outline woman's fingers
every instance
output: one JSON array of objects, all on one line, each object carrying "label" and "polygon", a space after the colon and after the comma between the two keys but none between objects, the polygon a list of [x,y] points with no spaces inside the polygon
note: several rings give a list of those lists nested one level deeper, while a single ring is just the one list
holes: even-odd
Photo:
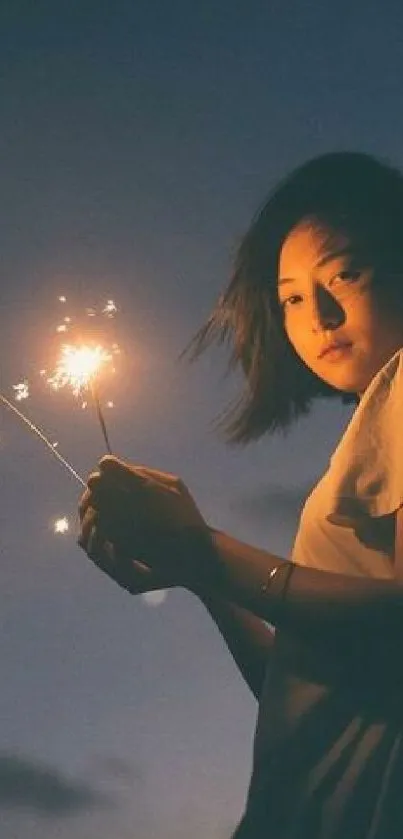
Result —
[{"label": "woman's fingers", "polygon": [[146,534],[138,519],[138,508],[135,512],[126,492],[113,492],[109,498],[108,492],[87,490],[84,494],[80,504],[80,514],[81,530],[78,543],[94,561],[98,557],[103,557],[103,543],[108,542],[113,544],[120,558],[137,556],[141,557],[144,552],[146,539]]},{"label": "woman's fingers", "polygon": [[106,456],[99,462],[99,470],[90,474],[87,481],[87,488],[82,497],[79,507],[80,520],[83,519],[88,506],[107,512],[109,518],[122,517],[122,512],[130,508],[138,514],[143,515],[150,502],[156,503],[158,497],[162,498],[173,490],[179,480],[174,476],[141,467],[132,467],[112,456]]},{"label": "woman's fingers", "polygon": [[[172,584],[185,585],[189,575],[196,571],[199,563],[200,545],[209,534],[207,525],[185,485],[175,476],[140,467],[131,467],[113,456],[107,456],[99,462],[99,470],[88,477],[88,489],[84,494],[80,507],[80,515],[82,523],[82,545],[97,563],[105,561],[103,543],[110,541],[113,545],[119,568],[114,570],[114,576],[121,571],[121,564],[134,558],[144,560],[157,577],[170,580]],[[127,566],[121,573],[126,574]],[[96,530],[91,532],[95,524]]]},{"label": "woman's fingers", "polygon": [[79,503],[79,514],[80,522],[84,521],[88,509],[99,512],[106,529],[112,526],[115,533],[125,522],[132,519],[134,512],[138,515],[143,507],[142,498],[117,485],[112,484],[108,481],[103,480],[100,475],[95,474],[89,477],[89,485],[83,494]]},{"label": "woman's fingers", "polygon": [[85,509],[83,508],[80,512],[81,526],[80,535],[78,541],[79,544],[86,552],[92,529],[97,523],[98,519],[98,512],[92,507],[87,505]]},{"label": "woman's fingers", "polygon": [[88,525],[89,531],[85,537],[85,545],[80,543],[93,563],[102,571],[121,587],[127,590],[132,594],[139,594],[166,587],[153,570],[140,560],[130,560],[124,557],[119,557],[112,543],[104,539],[98,529],[96,524]]},{"label": "woman's fingers", "polygon": [[112,554],[108,550],[106,546],[112,544],[103,538],[97,523],[94,523],[89,531],[86,544],[86,551],[91,560],[101,567],[112,562],[114,558]]},{"label": "woman's fingers", "polygon": [[115,485],[119,485],[123,488],[132,490],[139,484],[143,484],[144,480],[144,476],[135,468],[130,466],[123,461],[113,456],[107,455],[100,460],[99,465],[99,474],[105,481],[109,481]]},{"label": "woman's fingers", "polygon": [[80,522],[82,522],[87,510],[90,505],[91,501],[91,491],[87,488],[82,495],[79,502],[78,510]]},{"label": "woman's fingers", "polygon": [[92,472],[87,479],[87,487],[81,497],[78,508],[80,521],[82,521],[89,506],[95,508],[97,503],[103,491],[102,489],[101,476],[99,472]]},{"label": "woman's fingers", "polygon": [[140,465],[131,465],[111,455],[105,455],[99,462],[99,474],[104,477],[133,490],[137,487],[140,489],[154,485],[158,485],[160,489],[174,489],[181,483],[180,479],[175,475]]}]

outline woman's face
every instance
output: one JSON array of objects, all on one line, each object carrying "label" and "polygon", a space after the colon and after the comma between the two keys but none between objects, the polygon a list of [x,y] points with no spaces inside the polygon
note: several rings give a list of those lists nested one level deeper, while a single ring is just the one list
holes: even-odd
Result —
[{"label": "woman's face", "polygon": [[[403,344],[403,317],[398,318],[383,310],[375,298],[372,284],[373,270],[346,235],[317,222],[306,220],[298,224],[284,240],[279,259],[278,278],[278,297],[283,312],[285,329],[290,342],[301,359],[316,375],[336,389],[361,395],[373,377]],[[323,350],[332,342],[347,345],[336,351],[323,354]]]}]

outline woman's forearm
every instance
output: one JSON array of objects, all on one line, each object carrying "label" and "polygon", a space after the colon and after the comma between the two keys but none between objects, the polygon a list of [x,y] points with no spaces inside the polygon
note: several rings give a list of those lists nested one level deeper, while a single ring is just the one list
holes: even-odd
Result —
[{"label": "woman's forearm", "polygon": [[[293,565],[291,576],[284,573],[289,565],[287,560],[241,542],[220,531],[211,530],[212,541],[220,572],[217,576],[217,593],[276,626],[304,633],[351,631],[358,628],[377,631],[391,629],[393,634],[399,627],[403,628],[403,586],[398,581],[344,575]],[[270,573],[277,565],[281,567],[270,585]],[[283,582],[288,579],[286,597],[283,596]]]},{"label": "woman's forearm", "polygon": [[274,642],[274,631],[267,626],[262,619],[236,604],[224,600],[214,595],[199,592],[199,597],[209,612],[217,626],[242,676],[255,697],[259,700],[270,653]]}]

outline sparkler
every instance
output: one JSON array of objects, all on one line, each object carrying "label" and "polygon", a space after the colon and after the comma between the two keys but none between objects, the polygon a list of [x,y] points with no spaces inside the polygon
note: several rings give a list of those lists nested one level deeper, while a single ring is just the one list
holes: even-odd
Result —
[{"label": "sparkler", "polygon": [[[89,393],[92,398],[108,453],[112,453],[111,447],[98,393],[98,378],[103,367],[113,359],[113,355],[120,353],[119,345],[113,342],[110,353],[101,344],[93,345],[64,344],[61,349],[61,355],[53,373],[49,377],[46,369],[41,369],[39,373],[55,391],[68,385],[76,397]],[[51,453],[70,473],[82,486],[86,488],[86,482],[63,455],[57,449],[58,443],[52,443],[41,428],[39,427],[25,414],[0,391],[0,403],[13,412],[26,427],[41,440]],[[19,403],[30,396],[30,387],[28,381],[24,379],[13,386],[14,400]],[[56,328],[56,332],[69,332],[72,325],[76,327],[76,319],[66,315]],[[108,299],[100,313],[108,318],[113,318],[118,310],[113,300]],[[86,310],[87,317],[97,317],[97,311],[92,307]],[[67,300],[66,295],[60,295],[58,299],[60,304],[65,304]],[[107,407],[113,407],[113,401],[107,401]],[[83,398],[81,406],[85,407],[87,403]]]},{"label": "sparkler", "polygon": [[0,401],[18,417],[46,446],[52,454],[70,473],[83,487],[86,487],[86,482],[73,467],[66,458],[64,458],[51,442],[40,428],[36,425],[21,411],[14,405],[0,392]]},{"label": "sparkler", "polygon": [[56,390],[68,386],[72,387],[73,394],[77,397],[87,390],[91,394],[96,412],[108,453],[112,453],[111,447],[105,421],[100,402],[97,384],[97,380],[102,367],[108,362],[112,360],[112,355],[99,345],[92,347],[84,345],[78,347],[67,344],[62,347],[61,358],[52,376],[48,378],[48,383]]}]

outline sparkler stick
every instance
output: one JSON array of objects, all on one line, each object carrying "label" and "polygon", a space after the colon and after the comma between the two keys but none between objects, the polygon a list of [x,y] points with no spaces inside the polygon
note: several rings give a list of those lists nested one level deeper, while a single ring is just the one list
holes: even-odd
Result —
[{"label": "sparkler stick", "polygon": [[40,428],[33,423],[27,416],[14,405],[0,392],[0,401],[9,409],[14,412],[21,421],[26,424],[33,434],[34,433],[41,440],[51,453],[70,473],[83,487],[86,487],[86,482],[73,467],[66,458],[63,457],[55,448]]},{"label": "sparkler stick", "polygon": [[92,380],[89,385],[91,394],[104,439],[108,453],[112,455],[112,450],[105,421],[100,402],[99,395],[97,389],[96,384],[94,380]]}]

